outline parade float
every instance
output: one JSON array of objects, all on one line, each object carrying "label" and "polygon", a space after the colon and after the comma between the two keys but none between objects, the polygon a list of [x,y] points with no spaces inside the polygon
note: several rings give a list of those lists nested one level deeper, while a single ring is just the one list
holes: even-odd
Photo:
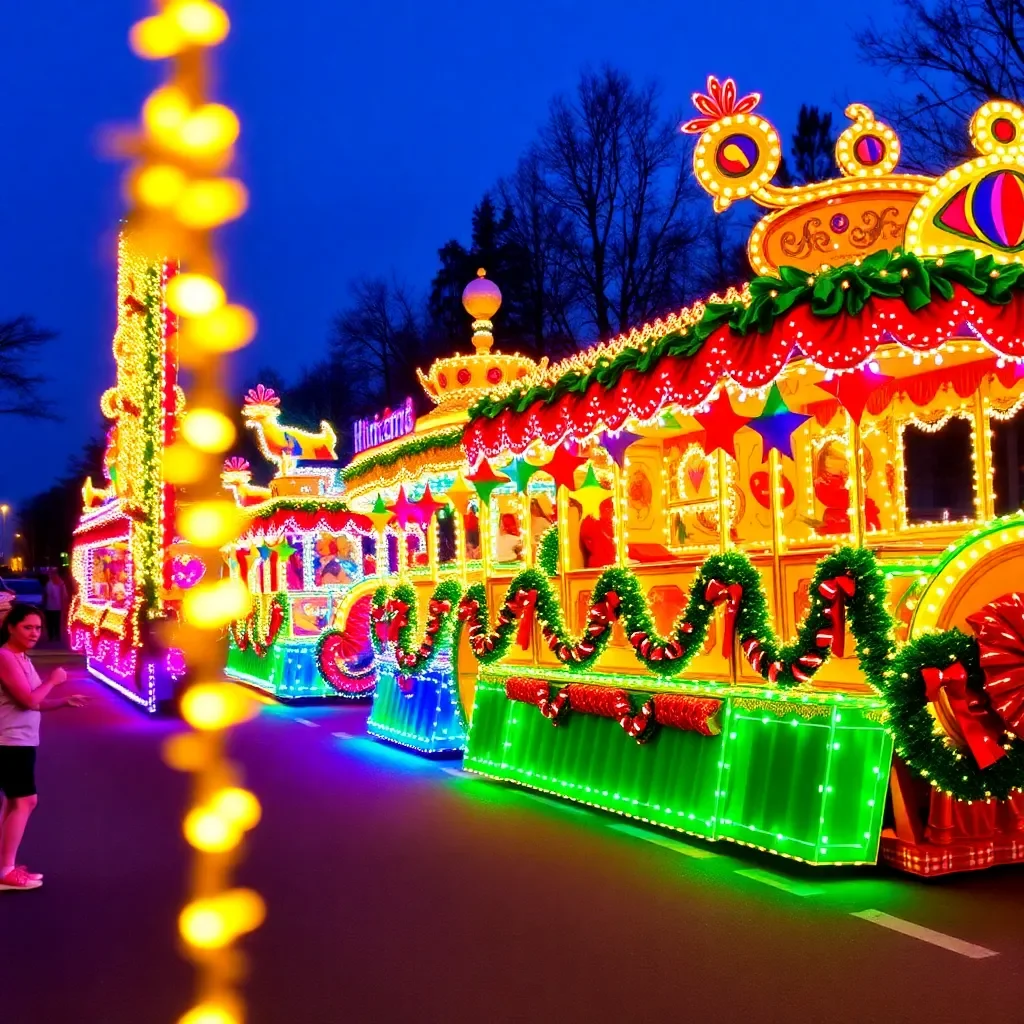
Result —
[{"label": "parade float", "polygon": [[117,324],[113,344],[116,369],[116,384],[102,395],[101,410],[110,423],[106,438],[103,486],[87,480],[83,488],[83,512],[73,536],[71,569],[76,588],[68,613],[68,632],[72,649],[85,655],[89,672],[150,712],[172,699],[186,667],[180,651],[159,632],[179,619],[182,594],[199,580],[204,566],[174,534],[175,488],[165,480],[165,449],[173,442],[185,401],[177,381],[176,324],[165,303],[166,287],[176,271],[174,263],[148,261],[123,233],[119,240],[117,280]]},{"label": "parade float", "polygon": [[[452,754],[464,751],[467,727],[462,702],[472,700],[477,669],[467,647],[460,655],[454,644],[454,610],[463,591],[486,578],[495,555],[482,544],[489,507],[480,497],[506,478],[482,478],[471,474],[461,444],[470,405],[502,382],[520,380],[537,371],[539,365],[522,354],[493,351],[493,318],[501,303],[500,289],[481,271],[463,292],[463,303],[472,320],[473,353],[436,360],[419,380],[434,408],[417,420],[410,398],[398,409],[354,425],[355,458],[343,472],[348,502],[374,520],[381,556],[371,610],[377,686],[367,728],[370,735],[428,754]],[[514,492],[506,499],[519,508]]]},{"label": "parade float", "polygon": [[315,432],[281,424],[281,398],[271,389],[259,384],[246,394],[242,411],[246,427],[253,431],[259,450],[274,468],[268,488],[252,484],[252,466],[235,455],[224,462],[221,480],[243,513],[243,527],[237,540],[225,548],[226,573],[246,583],[252,597],[249,615],[229,625],[227,676],[266,691],[284,702],[366,697],[374,690],[375,672],[369,640],[370,602],[374,582],[366,577],[374,568],[375,548],[370,519],[352,512],[341,496],[334,427],[323,421]]},{"label": "parade float", "polygon": [[[452,506],[475,497],[480,559],[455,543],[454,567],[429,554],[421,566],[412,555],[407,489],[393,506],[402,566],[372,597],[379,655],[412,693],[428,679],[437,638],[451,637],[452,668],[469,728],[465,765],[469,770],[710,840],[729,840],[816,865],[887,863],[926,876],[1024,860],[1024,628],[1021,410],[1024,392],[1024,111],[1009,102],[987,103],[969,125],[976,157],[938,178],[898,173],[899,138],[864,106],[852,105],[836,147],[837,178],[791,189],[773,184],[781,153],[778,131],[754,111],[759,100],[712,78],[686,131],[695,134],[694,174],[720,211],[745,198],[769,209],[748,240],[754,280],[521,378],[493,381],[469,409],[460,442],[470,468],[447,488]],[[453,430],[451,445],[405,449],[408,470],[384,458],[346,471],[365,499],[402,481],[409,487],[460,467]]]}]

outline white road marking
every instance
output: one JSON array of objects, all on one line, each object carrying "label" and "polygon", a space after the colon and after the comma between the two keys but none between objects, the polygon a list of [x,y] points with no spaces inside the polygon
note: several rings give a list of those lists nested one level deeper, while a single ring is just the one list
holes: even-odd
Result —
[{"label": "white road marking", "polygon": [[296,722],[305,726],[314,728],[319,727],[317,723],[307,719],[303,718],[296,718],[295,720]]},{"label": "white road marking", "polygon": [[974,959],[981,959],[999,955],[997,951],[978,945],[967,942],[923,926],[902,919],[874,909],[859,911],[851,915],[911,937],[949,950],[963,956]]},{"label": "white road marking", "polygon": [[344,740],[348,740],[355,739],[356,735],[343,731],[332,732],[332,737]]},{"label": "white road marking", "polygon": [[819,895],[823,892],[821,888],[763,870],[757,869],[738,870],[736,874],[797,896],[804,897]]},{"label": "white road marking", "polygon": [[707,859],[717,857],[718,854],[710,850],[692,846],[653,832],[649,833],[642,829],[633,826],[620,824],[610,826],[613,830],[625,833],[649,843],[660,846],[682,855],[697,859]]}]

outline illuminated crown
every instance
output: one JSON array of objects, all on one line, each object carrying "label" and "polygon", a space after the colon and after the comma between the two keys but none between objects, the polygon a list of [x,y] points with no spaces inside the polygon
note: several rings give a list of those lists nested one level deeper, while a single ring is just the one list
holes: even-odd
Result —
[{"label": "illuminated crown", "polygon": [[242,412],[244,416],[262,418],[273,412],[278,411],[281,403],[280,398],[273,389],[260,383],[254,388],[250,388],[245,395]]},{"label": "illuminated crown", "polygon": [[[465,288],[462,298],[463,306],[472,317],[474,353],[436,360],[425,374],[417,368],[418,379],[433,403],[446,407],[468,406],[486,391],[500,385],[524,378],[539,367],[531,358],[517,354],[503,354],[490,351],[494,341],[492,318],[501,306],[502,297],[497,285],[487,279],[484,269],[479,269],[475,280]],[[541,369],[547,364],[546,356],[541,363]]]},{"label": "illuminated crown", "polygon": [[852,123],[838,136],[835,151],[840,177],[787,189],[771,183],[781,163],[781,138],[772,124],[753,112],[761,99],[757,93],[740,98],[732,79],[721,82],[711,76],[707,93],[692,96],[700,116],[681,126],[684,132],[700,135],[693,156],[694,176],[711,196],[719,213],[736,200],[749,198],[772,211],[757,223],[748,242],[748,257],[756,273],[777,275],[782,265],[813,271],[852,262],[880,249],[905,248],[930,257],[966,247],[1004,262],[1019,261],[1024,239],[1024,111],[1011,102],[995,101],[985,104],[971,120],[971,142],[980,156],[938,178],[894,172],[901,152],[896,133],[863,104],[850,104],[845,112]]},{"label": "illuminated crown", "polygon": [[222,467],[221,478],[222,482],[225,486],[233,484],[248,484],[252,478],[251,466],[245,458],[233,456],[225,460]]}]

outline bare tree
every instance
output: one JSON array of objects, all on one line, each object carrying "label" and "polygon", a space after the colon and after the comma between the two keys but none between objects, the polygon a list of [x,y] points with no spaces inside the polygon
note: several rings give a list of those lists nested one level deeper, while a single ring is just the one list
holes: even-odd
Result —
[{"label": "bare tree", "polygon": [[576,347],[571,320],[572,298],[569,269],[565,257],[566,216],[550,198],[544,181],[540,152],[534,145],[521,160],[513,174],[499,182],[498,192],[506,210],[510,212],[506,241],[516,255],[516,265],[519,270],[518,293],[508,296],[518,322],[539,353],[554,356],[564,355]]},{"label": "bare tree", "polygon": [[30,363],[38,364],[38,350],[56,337],[56,333],[38,326],[33,317],[22,316],[0,323],[0,414],[36,418],[57,419],[52,406],[40,396],[40,389],[46,378],[30,369]]},{"label": "bare tree", "polygon": [[777,176],[778,183],[786,187],[817,182],[834,177],[836,172],[835,151],[837,136],[833,129],[831,112],[821,113],[818,107],[802,104],[799,111],[796,128],[791,141],[790,160],[782,159]]},{"label": "bare tree", "polygon": [[335,317],[330,343],[333,357],[342,362],[352,379],[365,381],[367,393],[389,404],[396,402],[407,392],[422,353],[422,335],[414,304],[404,286],[384,278],[363,278],[350,283],[350,303]]},{"label": "bare tree", "polygon": [[570,290],[583,323],[605,338],[678,303],[685,250],[695,236],[684,215],[684,202],[691,190],[677,128],[678,118],[662,119],[657,112],[658,90],[652,85],[637,87],[623,74],[608,67],[599,73],[584,73],[574,98],[556,97],[540,137],[539,164],[545,197],[564,214],[565,227],[560,236]]},{"label": "bare tree", "polygon": [[904,138],[904,150],[920,167],[931,170],[945,169],[971,155],[966,128],[977,107],[988,99],[1006,99],[1020,102],[1024,96],[1024,4],[1019,0],[898,0],[903,15],[898,28],[882,30],[871,25],[856,38],[867,62],[898,75],[916,91],[911,102],[896,101],[893,119]]}]

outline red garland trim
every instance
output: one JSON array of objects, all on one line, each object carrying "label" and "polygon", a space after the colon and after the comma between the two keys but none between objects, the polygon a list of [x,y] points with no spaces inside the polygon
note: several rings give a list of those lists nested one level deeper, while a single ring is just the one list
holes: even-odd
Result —
[{"label": "red garland trim", "polygon": [[644,743],[653,736],[656,724],[709,737],[720,734],[719,714],[722,703],[720,699],[697,697],[680,694],[659,694],[645,700],[638,712],[634,713],[629,691],[621,688],[589,684],[572,683],[565,685],[552,700],[550,682],[526,677],[509,677],[504,684],[507,699],[536,706],[555,726],[561,723],[567,711],[616,719],[625,732],[639,743]]},{"label": "red garland trim", "polygon": [[745,387],[760,387],[776,380],[797,344],[822,369],[849,370],[863,363],[878,346],[895,340],[916,352],[931,352],[966,329],[974,337],[979,329],[989,346],[1001,355],[1016,359],[1024,354],[1024,301],[1012,301],[1003,306],[988,304],[958,285],[951,300],[934,297],[928,306],[914,313],[899,299],[871,298],[858,316],[816,317],[807,306],[798,306],[777,321],[768,333],[739,336],[726,327],[710,337],[693,357],[666,356],[642,375],[628,370],[610,390],[594,381],[583,395],[570,395],[549,406],[540,398],[520,414],[507,409],[493,419],[478,418],[468,425],[462,442],[471,463],[509,451],[519,454],[538,439],[554,447],[567,436],[580,437],[590,434],[593,422],[603,422],[608,430],[618,430],[630,416],[648,420],[666,405],[677,404],[688,409],[705,401],[720,378],[728,377]]}]

